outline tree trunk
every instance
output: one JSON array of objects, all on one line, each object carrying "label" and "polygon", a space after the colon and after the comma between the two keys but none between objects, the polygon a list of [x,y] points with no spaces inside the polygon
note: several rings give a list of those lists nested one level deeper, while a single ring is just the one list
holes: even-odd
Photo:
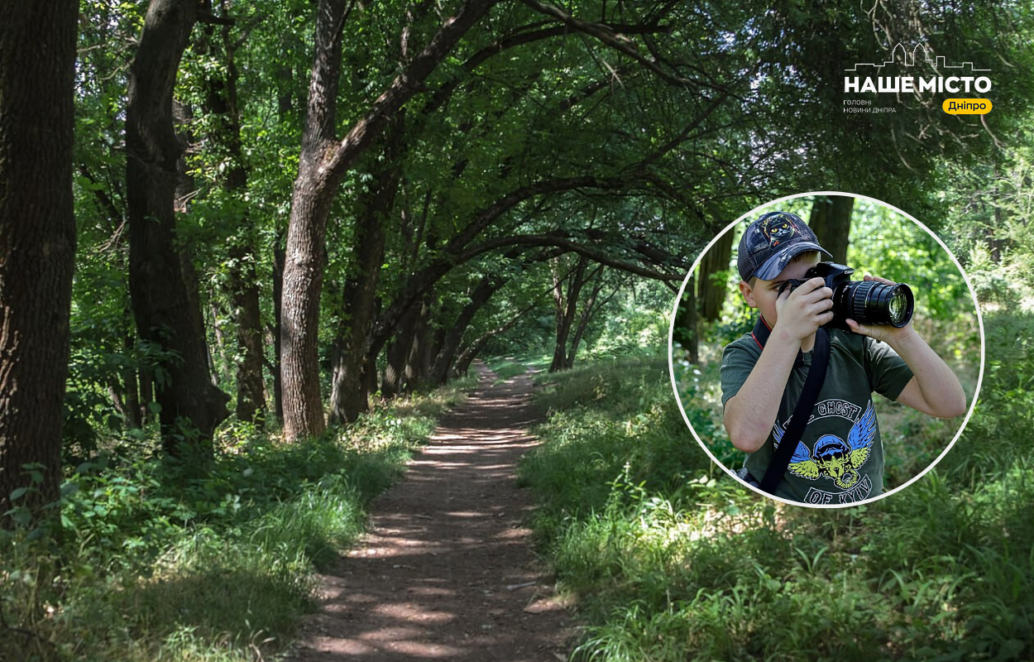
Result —
[{"label": "tree trunk", "polygon": [[362,215],[356,229],[356,262],[353,266],[354,276],[346,282],[344,297],[344,305],[333,369],[331,403],[329,422],[333,424],[352,422],[369,409],[368,392],[363,382],[363,375],[367,367],[370,328],[373,322],[381,269],[384,259],[386,234],[385,229],[394,206],[401,178],[401,163],[399,159],[404,129],[404,114],[401,110],[385,135],[385,165],[376,172],[370,187],[364,193],[360,207]]},{"label": "tree trunk", "polygon": [[490,335],[486,334],[473,342],[459,353],[454,368],[454,374],[458,376],[464,376],[468,374],[470,365],[494,334]]},{"label": "tree trunk", "polygon": [[233,247],[229,253],[234,264],[230,271],[231,300],[236,318],[236,339],[239,358],[236,368],[237,399],[236,414],[238,420],[248,422],[262,422],[265,410],[265,386],[262,373],[263,355],[262,328],[260,310],[259,291],[255,269],[255,252],[251,245]]},{"label": "tree trunk", "polygon": [[[236,415],[239,421],[254,422],[261,419],[265,409],[264,383],[262,374],[263,352],[259,291],[255,266],[257,258],[254,246],[255,240],[245,198],[248,182],[248,176],[242,152],[240,115],[237,100],[237,86],[238,74],[235,62],[235,49],[229,24],[224,24],[220,31],[223,60],[225,64],[225,77],[215,76],[207,81],[206,108],[208,113],[222,119],[213,135],[214,140],[225,149],[232,163],[222,184],[232,200],[242,201],[232,210],[239,210],[239,216],[232,225],[240,229],[240,234],[231,239],[228,286],[236,330],[237,353],[240,358],[236,364],[236,378],[237,392]],[[211,46],[211,30],[210,26],[208,38]]]},{"label": "tree trunk", "polygon": [[[434,332],[430,342],[425,343],[422,360],[421,381],[433,388],[436,384],[431,381],[431,375],[437,357],[443,348],[447,331],[444,326],[434,327]],[[435,317],[434,313],[431,314],[431,321]],[[429,322],[429,327],[433,326]]]},{"label": "tree trunk", "polygon": [[[58,498],[63,402],[69,355],[69,324],[76,235],[72,188],[74,66],[79,5],[73,0],[46,2],[7,2],[0,5],[0,518],[16,504],[35,509]],[[24,466],[38,464],[42,481],[35,485]],[[18,488],[34,488],[12,504],[12,492]]]},{"label": "tree trunk", "polygon": [[477,313],[506,282],[506,278],[494,278],[487,274],[481,280],[470,296],[470,300],[465,306],[446,334],[430,371],[428,383],[432,385],[441,385],[447,381],[449,370],[459,350],[463,336]]},{"label": "tree trunk", "polygon": [[[128,364],[122,371],[123,382],[125,386],[126,398],[125,402],[127,411],[126,425],[131,429],[140,429],[143,424],[143,412],[146,405],[141,403],[138,373],[138,368]],[[134,339],[128,332],[123,339],[124,352],[128,357],[132,354]],[[126,309],[125,316],[129,315],[130,311]]]},{"label": "tree trunk", "polygon": [[141,400],[140,404],[141,418],[142,423],[145,424],[153,419],[153,414],[151,410],[151,403],[155,402],[153,375],[156,366],[148,362],[141,366],[141,370],[139,376]]},{"label": "tree trunk", "polygon": [[466,375],[472,362],[492,338],[511,329],[529,312],[535,308],[535,303],[520,311],[508,321],[502,325],[486,332],[472,342],[472,343],[462,350],[457,358],[454,370],[454,374],[459,375]]},{"label": "tree trunk", "polygon": [[854,198],[849,196],[820,196],[815,199],[809,219],[809,226],[815,233],[819,244],[832,254],[832,261],[839,264],[846,264],[850,230],[851,216],[854,202]]},{"label": "tree trunk", "polygon": [[381,394],[386,399],[393,398],[401,393],[404,382],[405,367],[412,335],[412,330],[415,325],[418,314],[418,307],[413,307],[406,312],[401,321],[395,337],[388,345],[386,354],[387,362],[381,382]]},{"label": "tree trunk", "polygon": [[726,285],[724,279],[720,282],[715,282],[714,276],[720,272],[729,271],[733,237],[733,232],[726,232],[711,248],[701,260],[699,272],[698,299],[700,303],[700,314],[703,319],[717,321],[720,317],[726,294]]},{"label": "tree trunk", "polygon": [[[365,216],[363,225],[357,229],[357,275],[346,284],[345,302],[332,381],[330,424],[353,422],[369,409],[368,394],[363,382],[363,374],[367,367],[367,343],[369,328],[372,322],[381,265],[383,261],[386,234],[383,215],[372,210]],[[387,196],[378,196],[379,201]]]},{"label": "tree trunk", "polygon": [[391,399],[401,394],[405,385],[407,368],[414,336],[419,322],[421,306],[412,306],[403,316],[398,326],[395,336],[388,345],[386,353],[387,364],[381,382],[381,393],[384,398]]},{"label": "tree trunk", "polygon": [[307,112],[297,177],[295,181],[288,229],[282,293],[281,366],[285,437],[289,440],[321,435],[325,428],[320,389],[318,358],[319,307],[324,271],[324,241],[326,225],[333,197],[343,172],[333,177],[325,162],[335,149],[336,100],[339,81],[343,24],[346,18],[345,0],[319,0],[316,29],[316,56],[311,75]]},{"label": "tree trunk", "polygon": [[[228,397],[211,383],[200,308],[192,300],[183,276],[176,238],[174,203],[180,147],[173,128],[172,95],[179,63],[196,17],[197,3],[190,0],[152,0],[130,73],[126,119],[127,186],[130,238],[130,293],[139,336],[176,355],[160,364],[164,378],[156,389],[164,446],[171,455],[182,453],[182,441],[201,447],[207,446],[215,427],[228,415],[226,404]],[[190,424],[186,429],[180,424],[183,418]]]},{"label": "tree trunk", "polygon": [[695,364],[699,359],[697,324],[698,316],[695,289],[696,272],[691,272],[678,308],[673,331],[673,340],[678,343],[684,351],[688,352],[690,361]]},{"label": "tree trunk", "polygon": [[603,286],[603,268],[601,264],[587,280],[595,278],[595,282],[589,297],[585,303],[568,352],[564,369],[572,369],[582,338],[597,308],[598,298]]},{"label": "tree trunk", "polygon": [[431,342],[430,333],[430,322],[431,300],[432,295],[429,291],[417,309],[414,325],[409,335],[408,349],[406,353],[406,360],[404,369],[403,390],[407,393],[412,393],[423,378],[424,358],[427,345]]},{"label": "tree trunk", "polygon": [[319,309],[323,275],[323,245],[328,214],[339,185],[345,174],[407,101],[423,87],[425,81],[467,31],[483,17],[497,0],[468,0],[457,15],[447,19],[426,48],[417,55],[341,141],[335,141],[335,112],[341,56],[341,41],[346,15],[345,0],[320,0],[316,30],[316,54],[309,91],[308,108],[288,232],[283,305],[283,352],[284,426],[285,437],[290,440],[321,434],[325,427],[319,390],[317,341]]},{"label": "tree trunk", "polygon": [[379,380],[379,372],[377,368],[377,354],[368,351],[361,375],[361,379],[362,385],[366,393],[367,400],[372,396],[377,393],[380,387]]},{"label": "tree trunk", "polygon": [[[556,325],[556,331],[554,355],[548,372],[557,372],[565,369],[567,364],[567,351],[568,339],[575,315],[579,296],[582,288],[586,282],[585,273],[588,261],[585,257],[579,257],[578,262],[573,272],[566,278],[561,278],[557,270],[559,266],[554,261],[553,269],[554,287],[553,291],[554,297]],[[566,295],[562,289],[566,280],[567,290]]]},{"label": "tree trunk", "polygon": [[282,424],[284,420],[283,403],[282,372],[282,313],[284,263],[286,258],[286,253],[282,246],[283,234],[278,231],[273,248],[273,298],[274,320],[273,336],[274,352],[273,368],[274,390],[274,410],[277,421]]}]

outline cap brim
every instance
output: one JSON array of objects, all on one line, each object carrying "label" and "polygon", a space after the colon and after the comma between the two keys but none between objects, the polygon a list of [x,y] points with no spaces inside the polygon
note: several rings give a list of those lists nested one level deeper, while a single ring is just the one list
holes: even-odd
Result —
[{"label": "cap brim", "polygon": [[830,253],[814,242],[799,242],[790,245],[767,260],[752,274],[761,280],[774,280],[783,270],[795,256],[801,253],[809,251],[818,251],[832,258]]}]

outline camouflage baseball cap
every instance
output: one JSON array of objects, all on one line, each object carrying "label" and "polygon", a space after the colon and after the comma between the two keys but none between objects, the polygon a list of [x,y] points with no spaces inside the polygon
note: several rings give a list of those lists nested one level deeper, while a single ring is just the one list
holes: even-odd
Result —
[{"label": "camouflage baseball cap", "polygon": [[738,267],[741,278],[745,281],[754,276],[762,280],[773,280],[786,266],[794,256],[807,251],[819,251],[832,258],[831,254],[820,246],[816,236],[800,217],[788,212],[768,212],[752,222],[743,234],[738,247]]}]

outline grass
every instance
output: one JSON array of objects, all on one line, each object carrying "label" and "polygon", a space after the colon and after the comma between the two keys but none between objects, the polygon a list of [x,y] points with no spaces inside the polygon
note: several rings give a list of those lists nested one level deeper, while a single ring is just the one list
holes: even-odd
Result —
[{"label": "grass", "polygon": [[[961,426],[964,417],[946,420],[936,419],[875,394],[873,398],[884,446],[885,460],[884,489],[888,491],[906,483],[931,465],[948,446]],[[737,469],[743,466],[745,455],[732,446],[723,424],[720,370],[722,352],[726,344],[739,334],[735,333],[713,342],[702,343],[699,349],[701,361],[696,365],[691,365],[680,350],[675,353],[675,367],[676,381],[685,410],[695,430],[717,459],[729,468]],[[953,359],[952,342],[937,349],[943,356],[947,356],[953,371],[958,375],[970,402],[974,395],[980,362],[969,355],[966,361]],[[925,323],[923,337],[940,338],[949,335],[948,329]]]},{"label": "grass", "polygon": [[488,366],[497,376],[496,384],[529,371],[547,371],[552,361],[552,355],[530,351],[520,355],[496,356],[485,359]]},{"label": "grass", "polygon": [[0,660],[160,660],[213,662],[267,659],[286,649],[299,616],[314,607],[315,571],[327,568],[364,530],[366,504],[400,475],[411,450],[423,442],[434,429],[436,416],[463,396],[457,386],[375,410],[350,428],[329,432],[324,438],[286,445],[242,427],[224,431],[217,460],[203,469],[155,459],[149,451],[156,443],[137,434],[79,467],[63,488],[61,535],[37,528],[0,533]]},{"label": "grass", "polygon": [[562,590],[576,594],[585,630],[574,659],[583,660],[1028,660],[1034,656],[1034,524],[1029,515],[1034,499],[1034,463],[1028,459],[1034,400],[1026,388],[1034,374],[1029,315],[1001,314],[985,319],[989,335],[988,355],[1001,361],[986,379],[979,409],[956,447],[937,468],[902,492],[870,505],[844,510],[818,511],[777,504],[746,490],[710,464],[679,416],[662,360],[606,362],[542,378],[548,389],[539,396],[552,412],[536,431],[545,443],[520,465],[521,482],[533,490],[540,505],[533,524],[542,552],[554,568]]}]

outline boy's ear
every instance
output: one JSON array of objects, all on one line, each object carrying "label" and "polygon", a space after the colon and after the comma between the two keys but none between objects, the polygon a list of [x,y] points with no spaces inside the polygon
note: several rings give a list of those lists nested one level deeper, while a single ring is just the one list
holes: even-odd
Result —
[{"label": "boy's ear", "polygon": [[748,282],[740,280],[739,286],[740,292],[748,306],[752,308],[757,308],[757,304],[755,300],[752,287]]}]

